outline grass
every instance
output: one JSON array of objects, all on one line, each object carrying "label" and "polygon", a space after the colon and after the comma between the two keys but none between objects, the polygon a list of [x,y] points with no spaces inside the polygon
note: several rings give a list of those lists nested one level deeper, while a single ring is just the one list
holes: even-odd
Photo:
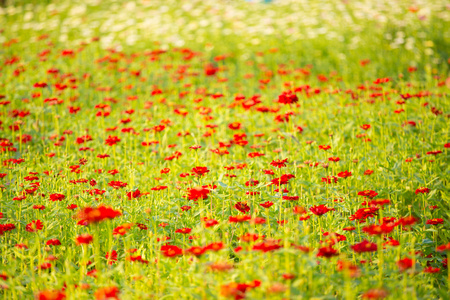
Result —
[{"label": "grass", "polygon": [[390,2],[276,1],[270,5],[244,2],[110,1],[11,3],[0,10],[1,29],[0,140],[1,241],[0,294],[4,299],[149,299],[447,299],[450,277],[447,265],[449,246],[449,84],[449,12],[445,2],[437,0],[414,6],[398,1],[393,8]]}]

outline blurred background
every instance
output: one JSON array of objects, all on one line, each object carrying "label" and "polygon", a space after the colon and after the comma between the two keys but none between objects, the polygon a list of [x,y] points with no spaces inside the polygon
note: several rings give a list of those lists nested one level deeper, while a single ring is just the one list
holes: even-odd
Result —
[{"label": "blurred background", "polygon": [[[0,9],[0,21],[1,27],[0,42],[4,43],[18,36],[29,37],[30,50],[39,35],[48,34],[53,42],[62,44],[66,47],[76,47],[95,38],[99,43],[99,47],[123,50],[143,51],[158,48],[184,47],[208,53],[212,56],[227,54],[231,59],[242,60],[278,48],[283,49],[273,63],[288,63],[292,60],[301,65],[312,63],[317,71],[334,68],[346,78],[360,79],[373,78],[383,69],[385,76],[407,73],[407,66],[426,68],[428,77],[439,71],[448,71],[450,28],[450,3],[445,0],[418,0],[412,1],[374,0],[251,0],[143,0],[137,1],[115,0],[54,0],[27,1],[23,0],[6,0]],[[365,68],[355,68],[359,64]],[[376,65],[369,62],[376,61]]]}]

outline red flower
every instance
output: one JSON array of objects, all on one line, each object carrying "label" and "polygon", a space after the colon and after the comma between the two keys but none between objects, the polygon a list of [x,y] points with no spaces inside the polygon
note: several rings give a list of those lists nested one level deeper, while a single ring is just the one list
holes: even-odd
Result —
[{"label": "red flower", "polygon": [[400,245],[399,241],[396,240],[392,238],[388,238],[390,239],[386,242],[382,244],[385,245],[395,247]]},{"label": "red flower", "polygon": [[126,183],[119,181],[112,181],[107,184],[115,189],[117,189],[122,188],[127,186],[127,183]]},{"label": "red flower", "polygon": [[318,146],[319,150],[326,150],[324,151],[331,149],[331,146],[329,145],[320,145]]},{"label": "red flower", "polygon": [[36,232],[43,229],[43,223],[39,220],[33,220],[32,222],[26,225],[26,231],[31,232]]},{"label": "red flower", "polygon": [[206,252],[206,248],[204,247],[198,246],[194,246],[190,248],[185,251],[195,256],[199,257]]},{"label": "red flower", "polygon": [[336,183],[338,182],[338,178],[334,176],[328,176],[326,177],[322,177],[321,181],[322,179],[322,183],[323,182],[327,184]]},{"label": "red flower", "polygon": [[210,63],[206,65],[205,64],[204,71],[205,75],[208,76],[214,76],[219,70],[219,68],[215,66],[211,63]]},{"label": "red flower", "polygon": [[66,299],[66,295],[64,291],[54,290],[45,290],[40,292],[36,295],[36,299],[39,300],[62,300]]},{"label": "red flower", "polygon": [[96,300],[119,300],[119,294],[120,292],[118,288],[114,286],[110,286],[112,287],[107,287],[101,288],[96,291],[94,295]]},{"label": "red flower", "polygon": [[238,202],[234,205],[234,209],[235,208],[241,212],[244,213],[246,213],[250,211],[250,208],[246,203],[242,202]]},{"label": "red flower", "polygon": [[420,193],[424,194],[428,194],[430,191],[430,189],[425,187],[421,187],[417,189],[416,189],[415,193],[416,195]]},{"label": "red flower", "polygon": [[212,227],[219,224],[219,222],[217,220],[213,219],[207,219],[205,216],[204,223],[205,227],[207,228]]},{"label": "red flower", "polygon": [[200,199],[200,200],[204,200],[208,198],[208,194],[210,193],[210,190],[202,186],[198,186],[200,187],[189,188],[187,191],[187,197],[189,200],[193,200],[196,201]]},{"label": "red flower", "polygon": [[380,209],[376,207],[371,207],[369,208],[362,208],[357,210],[355,214],[349,217],[350,220],[364,220],[370,217],[375,217],[373,216],[377,215],[377,211]]},{"label": "red flower", "polygon": [[183,211],[189,211],[191,208],[191,206],[185,206],[187,205],[181,207],[182,212]]},{"label": "red flower", "polygon": [[405,258],[403,259],[399,259],[401,260],[397,261],[397,266],[398,266],[400,271],[402,272],[407,270],[413,267],[414,263],[415,262],[411,259],[409,258]]},{"label": "red flower", "polygon": [[351,246],[352,250],[358,253],[366,252],[370,252],[377,251],[377,244],[366,241],[368,240],[364,240],[361,242]]},{"label": "red flower", "polygon": [[245,294],[247,290],[260,286],[261,282],[257,280],[254,280],[254,281],[248,284],[242,283],[235,283],[235,282],[227,284],[221,285],[220,290],[220,294],[225,297],[232,298],[236,300],[244,299],[245,298]]},{"label": "red flower", "polygon": [[271,184],[279,186],[279,185],[283,185],[288,183],[290,179],[295,178],[295,176],[291,174],[284,174],[279,178],[275,178],[271,180]]},{"label": "red flower", "polygon": [[67,209],[72,210],[76,209],[78,206],[75,204],[71,204],[67,206]]},{"label": "red flower", "polygon": [[235,216],[230,216],[229,218],[229,222],[232,223],[238,223],[245,222],[251,220],[251,216],[245,215],[239,215]]},{"label": "red flower", "polygon": [[261,251],[265,253],[266,252],[274,251],[279,249],[283,247],[280,243],[280,240],[270,240],[268,239],[262,242],[258,243],[256,243],[252,248],[252,250]]},{"label": "red flower", "polygon": [[105,140],[105,144],[111,146],[113,146],[122,140],[119,137],[115,136],[107,136],[109,137]]},{"label": "red flower", "polygon": [[337,176],[342,178],[346,178],[352,176],[352,173],[346,170],[347,171],[345,171],[338,173],[338,175]]},{"label": "red flower", "polygon": [[334,210],[334,208],[331,208],[331,209],[324,205],[320,205],[316,206],[313,206],[308,209],[314,214],[320,216],[330,211]]},{"label": "red flower", "polygon": [[346,271],[349,275],[349,276],[353,278],[359,276],[361,272],[359,268],[355,265],[350,262],[341,260],[338,260],[337,265],[337,271]]},{"label": "red flower", "polygon": [[57,194],[52,194],[48,197],[50,197],[50,201],[63,201],[61,200],[65,199],[65,195],[61,194],[59,194],[55,193]]},{"label": "red flower", "polygon": [[20,249],[28,249],[28,246],[22,243],[18,243],[20,244],[17,244],[14,246]]},{"label": "red flower", "polygon": [[282,167],[286,167],[286,164],[288,160],[288,158],[281,160],[280,159],[274,160],[269,164],[273,166],[275,167],[282,168]]},{"label": "red flower", "polygon": [[390,233],[394,228],[394,226],[387,224],[377,225],[373,224],[363,228],[362,230],[368,234],[373,235],[380,235]]},{"label": "red flower", "polygon": [[372,199],[373,198],[377,196],[378,194],[378,193],[372,190],[364,190],[366,191],[362,191],[358,192],[358,195],[361,196],[367,197]]},{"label": "red flower", "polygon": [[251,233],[247,233],[239,237],[239,240],[243,242],[253,242],[259,240],[257,239],[261,239],[265,236],[261,236],[257,234]]},{"label": "red flower", "polygon": [[390,79],[388,78],[378,78],[372,83],[377,84],[386,83],[390,81]]},{"label": "red flower", "polygon": [[443,224],[444,223],[444,219],[440,218],[435,218],[433,219],[428,220],[427,219],[426,224],[433,225]]},{"label": "red flower", "polygon": [[448,243],[437,247],[436,250],[440,252],[446,251],[450,251],[450,242]]},{"label": "red flower", "polygon": [[136,199],[142,196],[142,194],[139,190],[138,188],[136,191],[129,192],[128,191],[127,196],[129,200]]},{"label": "red flower", "polygon": [[172,257],[179,256],[183,254],[183,250],[180,248],[176,246],[172,245],[164,245],[163,247],[162,245],[160,250],[161,250],[163,255],[167,257]]},{"label": "red flower", "polygon": [[382,289],[371,289],[362,294],[362,299],[370,299],[377,300],[386,298],[389,294],[386,290]]},{"label": "red flower", "polygon": [[51,263],[47,262],[42,263],[39,267],[39,269],[44,270],[50,269],[52,267]]},{"label": "red flower", "polygon": [[245,182],[245,184],[248,188],[248,186],[254,187],[252,186],[257,186],[259,183],[259,181],[254,179],[250,179],[249,181]]},{"label": "red flower", "polygon": [[226,262],[216,262],[218,263],[213,263],[209,265],[209,268],[213,271],[228,271],[234,268],[234,266],[233,265]]},{"label": "red flower", "polygon": [[93,236],[89,234],[85,233],[87,234],[82,234],[78,236],[77,236],[75,240],[77,245],[88,244],[90,244],[93,240]]},{"label": "red flower", "polygon": [[367,124],[362,124],[364,125],[360,126],[361,129],[366,130],[370,129],[371,127],[371,125]]},{"label": "red flower", "polygon": [[434,268],[430,266],[425,268],[424,268],[423,272],[426,273],[438,273],[440,272],[440,268]]},{"label": "red flower", "polygon": [[34,87],[37,88],[44,88],[48,86],[47,83],[43,82],[38,82],[34,84]]},{"label": "red flower", "polygon": [[425,154],[430,155],[435,155],[435,156],[441,153],[444,153],[440,150],[436,150],[434,151],[430,151]]},{"label": "red flower", "polygon": [[113,230],[112,234],[115,235],[121,235],[121,236],[125,235],[128,231],[133,225],[134,224],[128,223],[124,224],[123,224],[113,229]]},{"label": "red flower", "polygon": [[106,254],[105,257],[109,262],[107,263],[110,265],[115,264],[113,263],[117,262],[118,255],[116,250],[112,250],[112,251]]},{"label": "red flower", "polygon": [[270,208],[274,203],[270,201],[265,201],[267,202],[261,204],[259,205],[265,208]]},{"label": "red flower", "polygon": [[78,212],[77,217],[80,221],[86,222],[87,226],[88,225],[92,223],[97,223],[103,221],[107,219],[113,219],[123,214],[120,211],[112,209],[112,208],[101,205],[100,206],[96,208],[88,207],[84,208]]},{"label": "red flower", "polygon": [[374,171],[372,170],[366,170],[364,173],[364,175],[369,175],[373,174]]},{"label": "red flower", "polygon": [[339,255],[337,250],[331,247],[332,246],[329,246],[325,247],[319,248],[319,251],[316,256],[319,257],[324,257],[328,258]]},{"label": "red flower", "polygon": [[256,225],[261,224],[265,224],[266,222],[267,221],[263,218],[261,217],[256,217],[250,221],[250,223]]},{"label": "red flower", "polygon": [[252,152],[248,154],[248,157],[253,158],[262,156],[266,155],[264,153],[256,152]]},{"label": "red flower", "polygon": [[420,220],[416,218],[413,216],[406,216],[408,217],[403,217],[399,219],[397,223],[401,225],[402,226],[407,227],[405,226],[410,226],[414,225],[420,221]]},{"label": "red flower", "polygon": [[190,228],[180,228],[182,229],[178,229],[174,232],[184,234],[188,234],[193,230]]},{"label": "red flower", "polygon": [[204,249],[214,251],[216,252],[221,250],[226,246],[221,242],[215,242],[210,244],[204,247],[206,248]]},{"label": "red flower", "polygon": [[232,122],[234,123],[230,123],[228,126],[228,128],[232,129],[233,130],[237,130],[241,129],[242,126],[241,123],[237,122]]},{"label": "red flower", "polygon": [[371,207],[382,207],[384,205],[390,204],[390,200],[388,199],[376,199],[367,202],[365,201],[361,204],[363,205],[367,205]]},{"label": "red flower", "polygon": [[61,242],[57,239],[51,239],[47,241],[46,244],[46,245],[50,245],[54,246],[61,245]]},{"label": "red flower", "polygon": [[274,171],[269,169],[267,170],[261,170],[265,173],[263,174],[270,175],[275,175]]},{"label": "red flower", "polygon": [[278,98],[278,102],[282,104],[293,104],[297,102],[298,102],[298,97],[291,91],[286,91],[279,95]]},{"label": "red flower", "polygon": [[200,177],[201,177],[207,173],[211,171],[206,168],[208,167],[195,167],[191,169],[191,173],[192,171],[194,176],[194,174],[196,175]]},{"label": "red flower", "polygon": [[159,172],[162,174],[166,174],[170,172],[170,169],[168,168],[164,168]]}]

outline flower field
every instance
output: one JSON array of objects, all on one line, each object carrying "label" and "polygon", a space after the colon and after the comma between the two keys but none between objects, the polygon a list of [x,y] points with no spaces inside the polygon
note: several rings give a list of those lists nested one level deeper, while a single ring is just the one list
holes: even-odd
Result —
[{"label": "flower field", "polygon": [[97,299],[449,299],[450,207],[449,181],[450,115],[450,7],[447,1],[331,1],[282,0],[266,3],[243,1],[119,0],[7,1],[0,11],[0,299]]}]

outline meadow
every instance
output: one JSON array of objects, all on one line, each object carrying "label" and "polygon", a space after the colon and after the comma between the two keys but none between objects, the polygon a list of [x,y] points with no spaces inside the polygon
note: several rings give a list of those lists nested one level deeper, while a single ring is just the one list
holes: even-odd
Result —
[{"label": "meadow", "polygon": [[405,299],[449,299],[450,208],[449,181],[450,4],[445,0],[387,1],[280,0],[269,3],[242,1],[120,0],[40,1],[6,1],[0,11],[0,298],[52,300],[71,299]]}]

